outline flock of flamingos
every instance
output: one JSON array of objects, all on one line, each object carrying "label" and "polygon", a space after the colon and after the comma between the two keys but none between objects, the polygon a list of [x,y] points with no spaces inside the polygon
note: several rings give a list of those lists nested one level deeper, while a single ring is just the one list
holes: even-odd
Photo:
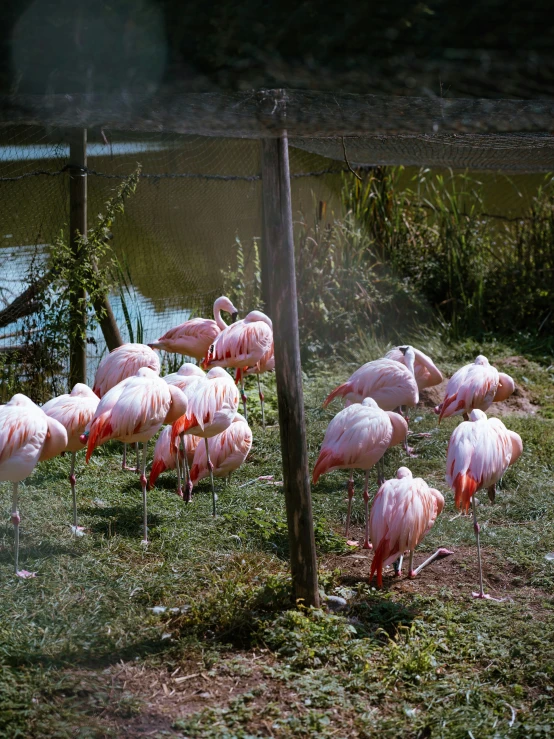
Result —
[{"label": "flock of flamingos", "polygon": [[[73,533],[82,536],[83,528],[78,526],[75,486],[76,452],[86,447],[87,464],[95,448],[113,439],[136,446],[143,501],[143,543],[148,544],[147,489],[165,469],[177,469],[178,494],[189,502],[195,483],[210,475],[214,516],[217,510],[213,476],[227,477],[245,461],[253,441],[247,420],[244,374],[256,373],[263,415],[263,395],[259,375],[274,368],[272,321],[260,311],[252,311],[241,321],[230,299],[221,296],[214,302],[214,320],[195,318],[175,327],[151,345],[128,343],[109,353],[98,366],[93,389],[78,383],[69,394],[58,396],[40,407],[20,393],[0,408],[0,480],[13,482],[12,522],[14,527],[15,575],[24,578],[35,575],[19,568],[19,538],[18,483],[30,475],[38,463],[65,452],[71,452],[70,481],[73,499]],[[415,577],[431,560],[453,553],[441,548],[414,570],[413,553],[444,507],[444,496],[402,466],[392,480],[384,479],[383,457],[387,449],[402,442],[409,457],[406,409],[419,403],[419,390],[441,383],[443,376],[428,356],[409,345],[392,349],[385,357],[362,365],[348,380],[330,393],[324,405],[340,397],[345,405],[328,426],[313,473],[314,484],[323,473],[338,469],[350,469],[346,531],[348,535],[354,487],[353,472],[356,467],[365,471],[365,548],[374,548],[370,579],[375,573],[381,586],[383,568],[393,563],[396,574],[401,574],[403,555],[409,551],[409,577]],[[479,565],[479,591],[473,597],[487,598],[483,585],[475,493],[485,488],[493,501],[496,484],[522,453],[522,439],[496,418],[487,418],[485,412],[493,402],[504,400],[514,391],[514,380],[491,366],[485,356],[478,356],[474,362],[459,369],[447,383],[444,401],[435,410],[440,419],[461,414],[465,420],[452,432],[447,451],[446,480],[455,493],[455,505],[466,514],[472,506]],[[195,358],[203,367],[187,362],[177,372],[160,378],[160,361],[155,349]],[[379,486],[369,515],[369,470],[376,466]],[[146,478],[147,444],[159,431],[150,473]],[[222,310],[233,316],[228,326],[221,317]],[[130,469],[124,450],[123,469]],[[237,411],[242,396],[244,416]],[[235,379],[224,368],[236,369]],[[140,461],[138,443],[144,443]]]}]

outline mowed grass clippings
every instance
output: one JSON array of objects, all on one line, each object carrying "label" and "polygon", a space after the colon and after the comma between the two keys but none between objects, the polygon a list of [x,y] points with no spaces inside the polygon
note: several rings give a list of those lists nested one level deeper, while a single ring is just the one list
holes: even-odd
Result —
[{"label": "mowed grass clippings", "polygon": [[[503,479],[493,506],[484,494],[479,496],[486,589],[504,602],[473,601],[470,592],[477,587],[476,552],[471,518],[458,515],[444,481],[445,448],[456,419],[438,423],[428,407],[411,412],[412,430],[431,432],[430,438],[413,438],[418,456],[407,462],[411,469],[446,494],[446,508],[416,555],[417,563],[438,546],[448,546],[456,554],[427,568],[414,582],[386,574],[382,592],[367,583],[370,558],[344,541],[346,472],[325,475],[312,493],[323,590],[348,599],[346,611],[295,609],[287,566],[288,539],[282,487],[254,480],[263,473],[281,479],[278,428],[254,428],[254,444],[249,460],[227,486],[217,480],[220,516],[212,518],[209,484],[203,480],[188,506],[174,494],[175,478],[167,472],[149,494],[150,545],[141,546],[141,501],[138,475],[120,470],[120,446],[114,443],[97,451],[87,467],[79,457],[77,483],[80,519],[88,534],[76,540],[72,535],[68,456],[41,465],[21,488],[21,566],[38,573],[35,579],[17,580],[12,573],[11,491],[7,483],[0,487],[0,737],[90,737],[131,736],[214,737],[380,736],[393,737],[544,737],[554,732],[553,688],[554,684],[554,563],[545,557],[554,550],[554,500],[552,494],[554,421],[542,410],[552,404],[553,384],[548,362],[535,361],[516,366],[513,373],[540,410],[534,414],[505,416],[505,423],[524,437],[524,455]],[[326,426],[340,406],[320,408],[326,394],[353,371],[350,360],[305,375],[309,461],[314,464]],[[476,356],[474,345],[435,349],[446,371]],[[362,475],[357,472],[352,536],[363,534]],[[386,458],[388,476],[408,460],[397,447]],[[509,347],[484,347],[500,365],[514,355]],[[371,494],[376,491],[375,475],[371,475]]]}]

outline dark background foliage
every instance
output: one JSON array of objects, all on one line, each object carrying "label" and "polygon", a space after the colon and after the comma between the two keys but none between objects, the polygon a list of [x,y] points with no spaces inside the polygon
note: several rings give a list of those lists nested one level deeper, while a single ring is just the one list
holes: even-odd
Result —
[{"label": "dark background foliage", "polygon": [[145,89],[170,84],[184,90],[233,89],[276,86],[423,95],[541,98],[554,93],[554,16],[550,2],[487,0],[477,3],[462,3],[451,0],[369,2],[344,4],[307,0],[296,2],[170,0],[5,0],[0,5],[0,89],[5,92],[15,88],[27,92],[98,91],[138,86]]}]

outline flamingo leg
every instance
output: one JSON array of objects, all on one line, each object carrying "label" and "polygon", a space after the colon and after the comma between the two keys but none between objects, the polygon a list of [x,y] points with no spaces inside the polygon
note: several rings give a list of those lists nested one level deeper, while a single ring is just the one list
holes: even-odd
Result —
[{"label": "flamingo leg", "polygon": [[15,570],[15,574],[19,575],[19,533],[20,517],[18,509],[18,483],[14,481],[12,488],[12,507],[11,520],[14,527],[14,548]]},{"label": "flamingo leg", "polygon": [[244,371],[240,368],[241,395],[243,406],[243,414],[247,422],[248,421],[247,412],[247,397],[245,393]]},{"label": "flamingo leg", "polygon": [[475,495],[472,498],[472,504],[474,528],[476,538],[478,558],[479,576],[479,593],[473,592],[472,595],[475,598],[493,600],[500,602],[504,599],[496,599],[489,595],[484,593],[482,568],[482,564],[480,548],[480,527],[477,521],[477,517]]},{"label": "flamingo leg", "polygon": [[348,536],[350,526],[351,516],[352,502],[354,495],[354,475],[352,469],[351,473],[350,478],[347,484],[348,502],[347,514],[346,521],[345,532],[345,536]]},{"label": "flamingo leg", "polygon": [[413,578],[417,576],[421,571],[425,567],[430,564],[438,558],[440,558],[454,554],[455,553],[444,548],[440,548],[432,555],[421,564],[414,570],[412,569],[413,557],[413,552],[411,552],[410,566],[409,577]]},{"label": "flamingo leg", "polygon": [[127,465],[127,448],[128,444],[124,443],[123,447],[122,470],[129,471],[140,472],[140,462],[139,447],[138,443],[134,445],[136,450],[137,456],[137,463],[136,467],[132,467]]},{"label": "flamingo leg", "polygon": [[140,455],[139,447],[139,443],[137,441],[135,444],[136,459],[137,461],[135,470],[136,472],[140,472],[141,470]]},{"label": "flamingo leg", "polygon": [[147,512],[147,480],[145,472],[146,472],[147,446],[148,442],[146,440],[143,445],[143,453],[140,479],[142,490],[143,512],[143,537],[142,544],[147,546],[148,542]]},{"label": "flamingo leg", "polygon": [[76,456],[76,452],[71,452],[71,466],[69,478],[72,495],[73,517],[73,524],[71,528],[74,535],[77,536],[84,536],[83,527],[78,526],[77,502],[76,495],[76,478],[75,474]]},{"label": "flamingo leg", "polygon": [[385,474],[384,459],[383,457],[376,463],[377,475],[377,480],[379,487],[385,482]]},{"label": "flamingo leg", "polygon": [[184,466],[185,476],[185,482],[184,501],[187,503],[191,502],[192,496],[192,484],[190,478],[190,473],[184,438],[184,434],[181,434],[181,443],[183,448],[184,456],[183,462]]},{"label": "flamingo leg", "polygon": [[262,422],[262,426],[265,431],[265,422],[264,399],[264,394],[262,390],[260,378],[260,374],[257,372],[257,377],[258,389],[261,407]]},{"label": "flamingo leg", "polygon": [[206,449],[207,465],[210,473],[210,477],[212,493],[212,514],[214,518],[216,515],[216,502],[217,498],[215,492],[213,470],[213,465],[210,459],[209,454],[209,448],[208,439],[206,436],[205,441]]},{"label": "flamingo leg", "polygon": [[394,572],[395,576],[401,576],[402,572],[402,567],[403,563],[404,555],[401,555],[393,564]]},{"label": "flamingo leg", "polygon": [[179,449],[177,452],[176,460],[177,482],[177,495],[183,499],[183,494],[181,480],[181,467],[179,459]]},{"label": "flamingo leg", "polygon": [[365,477],[364,491],[363,495],[364,499],[365,519],[365,536],[363,548],[366,549],[371,549],[372,546],[369,540],[369,495],[368,491],[369,481],[369,470],[366,470]]}]

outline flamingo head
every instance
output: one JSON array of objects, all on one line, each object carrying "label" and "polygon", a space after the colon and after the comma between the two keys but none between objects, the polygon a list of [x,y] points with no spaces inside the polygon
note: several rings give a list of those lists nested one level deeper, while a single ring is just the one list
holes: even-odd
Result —
[{"label": "flamingo head", "polygon": [[238,316],[238,311],[230,300],[230,299],[225,296],[221,296],[215,301],[214,306],[214,314],[218,311],[225,311],[231,314],[233,324],[235,322]]},{"label": "flamingo head", "polygon": [[72,389],[70,395],[74,397],[87,397],[92,398],[96,397],[95,393],[86,385],[82,383],[76,383]]},{"label": "flamingo head", "polygon": [[412,472],[407,467],[403,466],[397,470],[397,471],[396,475],[397,479],[409,478],[413,477]]},{"label": "flamingo head", "polygon": [[477,409],[473,409],[469,414],[469,418],[470,422],[474,422],[482,420],[487,420],[487,416],[485,412],[481,410]]},{"label": "flamingo head", "polygon": [[478,355],[475,360],[473,364],[484,366],[489,366],[490,364],[488,359],[483,355]]},{"label": "flamingo head", "polygon": [[370,397],[365,397],[367,398],[364,398],[361,404],[362,405],[368,407],[377,408],[379,407],[374,399]]},{"label": "flamingo head", "polygon": [[177,372],[178,375],[185,376],[201,376],[203,377],[205,373],[203,371],[200,367],[194,364],[189,362],[185,362],[179,369]]}]

